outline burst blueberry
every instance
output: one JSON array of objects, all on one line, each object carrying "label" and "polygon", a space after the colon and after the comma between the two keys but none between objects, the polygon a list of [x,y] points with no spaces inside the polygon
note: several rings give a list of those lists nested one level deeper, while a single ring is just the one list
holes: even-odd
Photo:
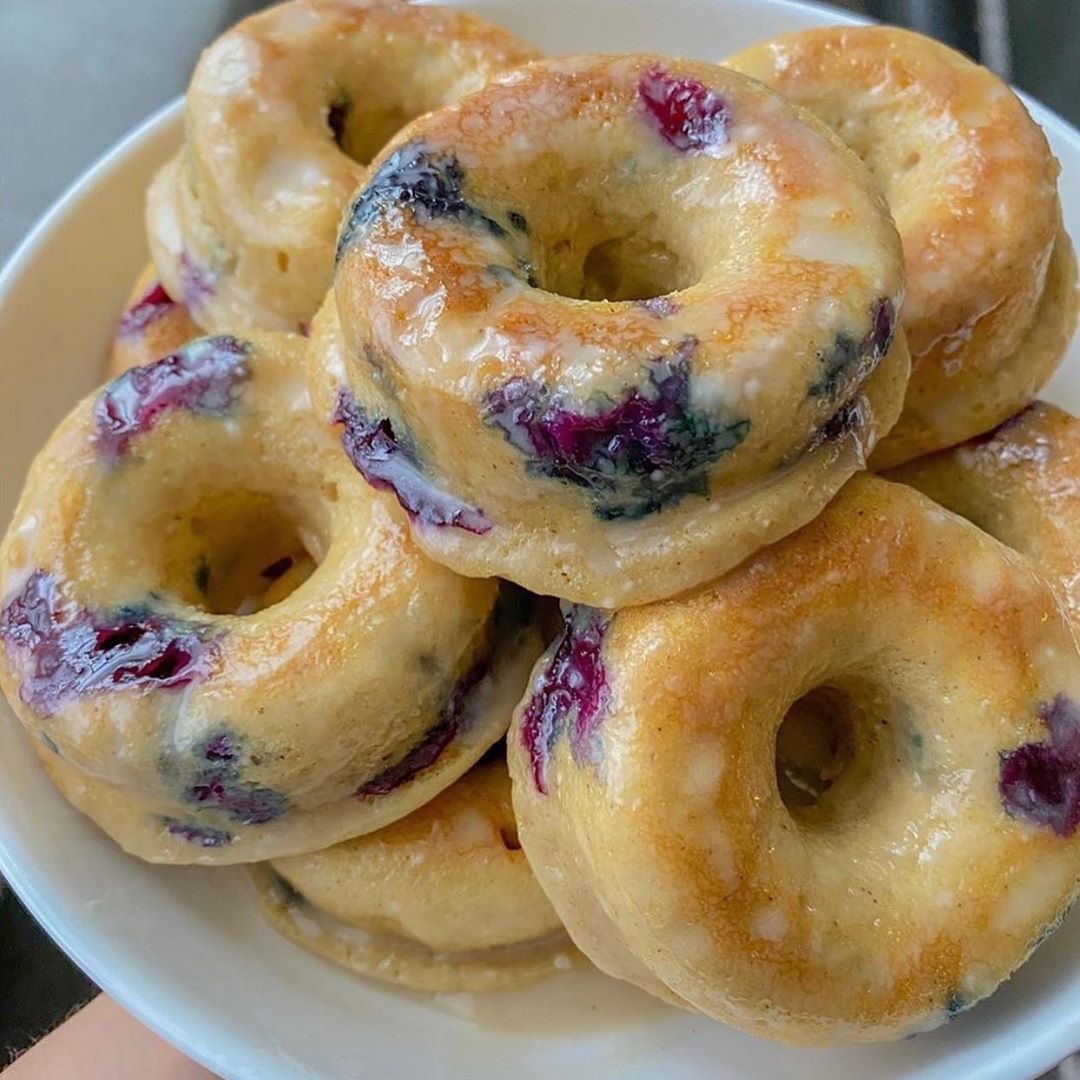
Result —
[{"label": "burst blueberry", "polygon": [[1039,716],[1050,732],[1048,741],[1025,743],[1001,756],[999,770],[999,793],[1004,808],[1010,816],[1046,828],[1063,837],[1073,836],[1080,822],[1080,710],[1072,699],[1063,694],[1059,694],[1040,709]]},{"label": "burst blueberry", "polygon": [[232,842],[232,836],[228,831],[183,821],[173,817],[165,816],[161,820],[169,835],[200,847],[213,848],[225,846]]},{"label": "burst blueberry", "polygon": [[39,715],[49,715],[72,697],[132,687],[174,689],[204,679],[210,672],[215,646],[208,627],[143,609],[100,610],[84,607],[66,600],[56,579],[44,570],[36,570],[0,613],[0,638],[11,652],[22,657],[21,699]]},{"label": "burst blueberry", "polygon": [[137,336],[144,332],[146,328],[178,307],[177,302],[170,297],[160,281],[153,283],[146,293],[130,308],[121,317],[117,331],[119,337],[128,338]]},{"label": "burst blueberry", "polygon": [[244,779],[245,766],[255,763],[239,736],[227,730],[220,730],[209,734],[188,753],[164,759],[162,772],[167,776],[173,776],[178,772],[187,779],[182,782],[184,799],[201,810],[219,811],[231,820],[243,825],[260,825],[279,819],[287,812],[288,798],[275,790]]},{"label": "burst blueberry", "polygon": [[391,209],[410,210],[420,224],[440,219],[451,219],[464,224],[479,225],[496,237],[505,235],[505,229],[468,201],[463,194],[464,170],[453,151],[431,151],[422,142],[414,140],[400,147],[387,158],[368,181],[352,204],[338,239],[336,259],[340,259],[358,231],[365,230],[379,217]]},{"label": "burst blueberry", "polygon": [[133,438],[149,431],[168,413],[179,410],[205,415],[224,415],[236,402],[241,384],[249,377],[248,345],[229,335],[198,339],[188,343],[175,353],[151,364],[130,369],[108,384],[99,396],[94,409],[94,444],[105,457],[112,460],[122,457],[129,449]]},{"label": "burst blueberry", "polygon": [[360,786],[355,793],[356,797],[363,798],[384,795],[409,782],[434,764],[456,737],[467,719],[473,693],[488,673],[489,665],[486,659],[475,664],[456,684],[438,722],[400,759]]},{"label": "burst blueberry", "polygon": [[685,338],[672,357],[661,357],[647,362],[648,381],[644,387],[629,386],[617,402],[587,409],[571,407],[566,398],[529,379],[515,378],[487,396],[484,419],[502,430],[509,441],[527,456],[531,470],[588,489],[595,502],[594,511],[600,519],[639,518],[691,494],[707,495],[709,466],[744,440],[750,427],[749,419],[733,418],[722,421],[690,406],[690,359],[697,345],[696,338]]},{"label": "burst blueberry", "polygon": [[412,448],[399,441],[388,418],[372,418],[360,405],[349,390],[341,390],[333,420],[342,425],[342,443],[351,462],[372,487],[392,492],[411,518],[425,525],[440,527],[453,526],[475,534],[483,534],[490,530],[491,522],[482,511],[439,489],[425,477]]},{"label": "burst blueberry", "polygon": [[562,733],[567,732],[572,756],[579,763],[597,767],[601,759],[599,731],[607,706],[610,693],[602,655],[603,642],[610,622],[607,613],[581,605],[569,605],[565,612],[565,623],[562,635],[537,680],[521,718],[521,740],[531,762],[534,783],[538,791],[547,794],[547,771],[551,750]]},{"label": "burst blueberry", "polygon": [[817,355],[823,369],[809,388],[810,396],[835,400],[842,390],[859,385],[865,380],[888,351],[895,331],[895,311],[891,300],[884,298],[875,302],[870,311],[869,328],[860,338],[843,331],[836,335],[832,345]]}]

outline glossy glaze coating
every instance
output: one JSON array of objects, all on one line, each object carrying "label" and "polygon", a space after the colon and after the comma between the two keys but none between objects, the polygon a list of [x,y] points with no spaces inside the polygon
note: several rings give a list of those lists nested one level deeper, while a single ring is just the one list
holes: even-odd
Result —
[{"label": "glossy glaze coating", "polygon": [[136,279],[117,324],[106,362],[105,375],[107,379],[114,378],[130,368],[151,363],[175,351],[192,338],[201,336],[202,331],[192,319],[184,305],[173,299],[162,284],[156,269],[151,262],[145,266]]},{"label": "glossy glaze coating", "polygon": [[330,283],[335,235],[342,208],[380,146],[411,118],[478,88],[493,74],[533,58],[537,53],[512,35],[462,11],[389,0],[291,0],[248,17],[222,35],[202,55],[187,91],[185,148],[158,174],[148,193],[147,222],[151,251],[168,293],[185,304],[200,325],[211,332],[253,328],[302,332]]},{"label": "glossy glaze coating", "polygon": [[987,435],[934,455],[930,455],[888,473],[889,478],[915,487],[951,511],[961,515],[1009,547],[1029,557],[1057,589],[1075,627],[1080,633],[1080,421],[1063,410],[1039,400]]},{"label": "glossy glaze coating", "polygon": [[490,991],[508,988],[571,968],[575,952],[550,904],[534,878],[518,842],[505,761],[483,761],[430,802],[393,825],[326,850],[279,860],[253,868],[264,913],[277,929],[296,942],[366,976],[413,988],[443,992]]},{"label": "glossy glaze coating", "polygon": [[991,429],[1031,400],[1059,364],[1076,322],[1076,266],[1069,240],[1063,230],[1056,186],[1058,167],[1043,133],[1014,93],[996,75],[936,41],[896,27],[817,28],[756,45],[724,62],[767,83],[826,122],[866,161],[886,196],[903,240],[908,290],[901,317],[912,355],[913,373],[902,417],[872,462],[882,469]]},{"label": "glossy glaze coating", "polygon": [[[508,737],[515,812],[529,862],[577,945],[603,970],[754,1034],[801,1044],[890,1039],[935,1026],[993,991],[1057,923],[1080,883],[1080,654],[1054,595],[1030,562],[912,489],[863,475],[854,479],[813,523],[757,555],[709,587],[677,600],[616,613],[571,608],[566,634],[540,662]],[[796,773],[778,754],[777,737],[800,712],[804,720],[840,719],[842,762],[808,799],[781,792]]]},{"label": "glossy glaze coating", "polygon": [[644,603],[709,579],[812,517],[861,462],[897,414],[909,363],[902,335],[890,346],[903,286],[899,239],[864,166],[824,127],[757,84],[715,66],[641,55],[545,60],[499,78],[476,95],[413,122],[381,153],[343,218],[336,278],[336,317],[325,310],[315,346],[344,359],[349,387],[370,426],[385,423],[436,489],[476,512],[454,524],[413,517],[415,538],[433,557],[468,575],[499,574],[540,592],[609,606]]},{"label": "glossy glaze coating", "polygon": [[161,862],[239,863],[319,848],[397,820],[455,780],[502,734],[538,647],[513,604],[500,602],[496,582],[464,580],[427,559],[414,545],[397,502],[362,483],[328,430],[312,413],[302,373],[302,339],[283,335],[197,339],[154,365],[132,369],[82,402],[65,419],[36,459],[0,552],[0,685],[36,742],[47,770],[69,799],[134,855]]}]

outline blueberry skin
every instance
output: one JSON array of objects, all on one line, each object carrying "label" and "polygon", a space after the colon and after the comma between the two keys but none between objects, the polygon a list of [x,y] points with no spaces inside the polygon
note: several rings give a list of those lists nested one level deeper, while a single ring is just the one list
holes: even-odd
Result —
[{"label": "blueberry skin", "polygon": [[999,793],[1003,808],[1009,816],[1036,826],[1047,828],[1060,837],[1072,837],[1080,823],[1080,709],[1070,697],[1060,693],[1039,708],[1039,716],[1048,729],[1049,737],[1046,742],[1029,742],[1001,754],[999,760]]},{"label": "blueberry skin", "polygon": [[358,234],[369,228],[375,220],[392,209],[411,211],[417,222],[424,224],[440,219],[448,219],[485,229],[495,237],[504,237],[506,230],[465,198],[463,191],[465,172],[454,152],[429,150],[421,140],[413,140],[396,149],[382,164],[360,192],[350,207],[338,239],[335,262],[339,262]]},{"label": "blueberry skin", "polygon": [[130,369],[108,384],[99,395],[94,407],[94,446],[108,462],[116,463],[128,453],[135,438],[149,431],[167,414],[179,410],[202,415],[225,416],[237,402],[242,384],[250,377],[249,344],[227,335],[190,341],[176,352],[153,363]]},{"label": "blueberry skin", "polygon": [[564,610],[565,623],[562,635],[538,679],[521,717],[519,738],[530,759],[535,788],[542,794],[547,794],[547,768],[552,749],[562,733],[567,733],[573,759],[579,763],[598,767],[603,756],[599,735],[608,704],[610,691],[602,654],[604,639],[610,624],[610,616],[605,612],[582,605],[568,605]]},{"label": "blueberry skin", "polygon": [[48,716],[72,698],[139,686],[173,690],[200,681],[209,675],[217,642],[208,626],[154,612],[149,605],[108,610],[91,609],[68,602],[56,577],[43,570],[36,570],[0,612],[0,639],[9,651],[24,655],[28,663],[20,690],[21,699],[40,716]]},{"label": "blueberry skin", "polygon": [[372,487],[392,492],[411,519],[425,525],[439,527],[456,527],[481,536],[492,528],[492,523],[485,513],[437,487],[426,477],[413,447],[399,438],[388,418],[372,417],[349,390],[342,389],[332,421],[342,425],[342,443],[347,455],[357,470]]},{"label": "blueberry skin", "polygon": [[594,499],[594,513],[602,520],[637,519],[668,506],[689,494],[707,495],[709,466],[744,440],[750,428],[750,419],[733,418],[720,421],[690,405],[690,359],[699,344],[694,337],[685,338],[671,357],[657,357],[646,364],[647,380],[644,386],[627,387],[618,401],[606,400],[590,409],[571,406],[565,397],[530,379],[514,378],[486,397],[484,420],[501,429],[508,440],[526,456],[528,470],[587,489]]}]

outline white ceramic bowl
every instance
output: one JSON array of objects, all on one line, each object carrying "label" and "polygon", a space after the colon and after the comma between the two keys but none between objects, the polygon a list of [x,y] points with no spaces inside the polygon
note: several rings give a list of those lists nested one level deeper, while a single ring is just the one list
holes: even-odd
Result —
[{"label": "white ceramic bowl", "polygon": [[[14,716],[0,704],[0,870],[51,935],[99,984],[148,1025],[224,1077],[372,1077],[509,1075],[550,1080],[552,1076],[726,1078],[797,1076],[801,1078],[1025,1078],[1034,1076],[1080,1045],[1080,916],[1075,915],[997,995],[942,1030],[897,1044],[811,1052],[772,1045],[665,1006],[593,972],[559,976],[528,990],[486,998],[400,994],[350,976],[277,937],[260,921],[244,871],[153,867],[129,858],[65,803],[46,780]],[[0,447],[0,522],[7,522],[31,457],[69,407],[98,381],[106,342],[132,278],[146,257],[141,214],[143,191],[153,171],[177,145],[181,127],[178,104],[154,116],[87,173],[38,226],[0,276]],[[550,52],[654,50],[712,60],[773,33],[848,19],[838,12],[778,0],[479,0],[465,5],[511,28]],[[1063,164],[1062,189],[1070,232],[1080,237],[1080,136],[1046,110],[1032,106]],[[1049,396],[1074,410],[1080,405],[1080,348],[1075,345]]]}]

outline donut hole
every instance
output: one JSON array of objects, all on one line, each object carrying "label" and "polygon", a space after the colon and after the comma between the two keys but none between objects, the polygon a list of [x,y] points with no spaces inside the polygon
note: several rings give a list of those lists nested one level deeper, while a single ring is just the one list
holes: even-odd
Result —
[{"label": "donut hole", "polygon": [[535,245],[538,284],[546,291],[575,299],[612,302],[647,300],[689,288],[700,280],[700,271],[691,253],[682,250],[675,237],[666,236],[657,215],[648,215],[637,222],[602,212],[602,203],[586,203],[584,210],[565,217],[557,234],[537,237]]},{"label": "donut hole", "polygon": [[894,749],[893,706],[877,688],[854,679],[841,685],[833,684],[816,687],[797,699],[788,709],[777,731],[775,749],[775,777],[780,800],[797,823],[810,827],[832,826],[856,820],[867,813],[883,787],[884,773]]},{"label": "donut hole", "polygon": [[602,241],[592,247],[585,256],[581,270],[581,299],[596,301],[629,301],[649,299],[682,289],[693,283],[693,275],[679,255],[662,242],[635,235],[627,235]]},{"label": "donut hole", "polygon": [[268,493],[223,491],[203,495],[193,506],[176,510],[157,523],[161,563],[159,571],[160,588],[196,608],[215,614],[251,615],[285,599],[309,577],[319,562],[314,553],[318,546],[302,518]]},{"label": "donut hole", "polygon": [[855,750],[853,709],[851,699],[838,688],[825,686],[813,689],[790,706],[777,732],[775,759],[777,785],[784,805],[794,814],[817,805],[850,766]]},{"label": "donut hole", "polygon": [[[361,95],[354,94],[342,95],[329,106],[327,124],[334,142],[346,156],[361,165],[368,165],[397,132],[415,117],[428,110],[417,106],[415,110],[399,101],[387,100],[384,95],[369,93]],[[434,108],[442,102],[433,102],[429,108]]]}]

